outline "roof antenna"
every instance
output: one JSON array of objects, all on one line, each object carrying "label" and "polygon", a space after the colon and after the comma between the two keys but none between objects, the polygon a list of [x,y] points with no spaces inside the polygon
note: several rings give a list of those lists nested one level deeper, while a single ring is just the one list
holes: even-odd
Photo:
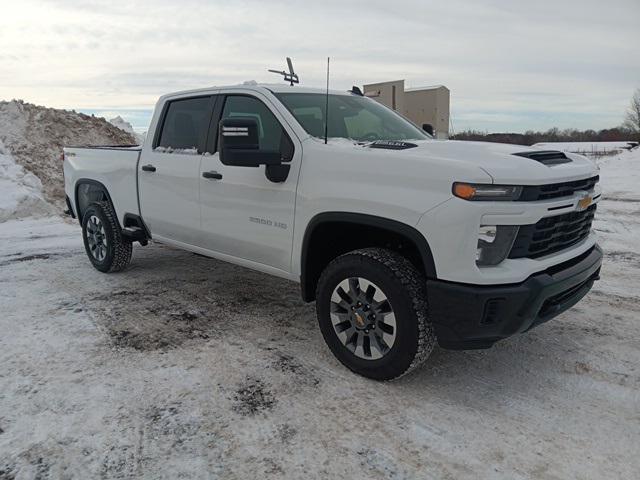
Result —
[{"label": "roof antenna", "polygon": [[283,76],[285,81],[290,82],[290,86],[292,86],[299,83],[299,77],[294,71],[291,58],[286,56],[286,60],[288,65],[289,72],[270,69],[267,71],[278,74]]},{"label": "roof antenna", "polygon": [[327,68],[326,91],[326,95],[325,116],[325,120],[324,143],[327,144],[328,142],[328,130],[329,108],[329,83],[330,61],[330,57],[327,57]]}]

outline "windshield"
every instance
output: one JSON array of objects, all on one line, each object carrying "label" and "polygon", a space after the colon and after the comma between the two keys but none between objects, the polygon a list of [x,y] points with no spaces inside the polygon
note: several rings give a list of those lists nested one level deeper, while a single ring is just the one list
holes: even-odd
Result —
[{"label": "windshield", "polygon": [[[351,139],[360,142],[369,142],[379,140],[422,140],[430,138],[426,133],[390,109],[366,97],[342,95],[329,95],[328,137]],[[324,138],[325,132],[326,95],[319,93],[275,93],[276,96],[294,116],[308,134],[319,138]]]}]

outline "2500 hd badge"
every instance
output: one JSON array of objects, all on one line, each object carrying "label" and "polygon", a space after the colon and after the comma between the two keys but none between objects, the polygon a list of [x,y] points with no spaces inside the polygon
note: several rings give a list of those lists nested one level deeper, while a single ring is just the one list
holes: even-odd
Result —
[{"label": "2500 hd badge", "polygon": [[250,222],[261,224],[261,225],[272,226],[283,229],[288,229],[287,224],[281,222],[255,217],[249,217]]}]

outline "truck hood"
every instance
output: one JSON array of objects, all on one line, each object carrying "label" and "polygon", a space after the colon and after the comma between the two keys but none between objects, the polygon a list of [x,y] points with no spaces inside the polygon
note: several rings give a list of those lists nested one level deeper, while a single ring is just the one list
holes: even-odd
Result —
[{"label": "truck hood", "polygon": [[598,169],[595,163],[585,157],[576,154],[566,153],[566,163],[552,164],[545,164],[533,158],[517,155],[523,153],[541,151],[525,146],[493,143],[487,142],[445,141],[434,140],[413,142],[419,146],[395,152],[400,155],[405,155],[427,159],[434,159],[481,168],[492,178],[494,183],[503,184],[537,185],[575,180],[597,175]]}]

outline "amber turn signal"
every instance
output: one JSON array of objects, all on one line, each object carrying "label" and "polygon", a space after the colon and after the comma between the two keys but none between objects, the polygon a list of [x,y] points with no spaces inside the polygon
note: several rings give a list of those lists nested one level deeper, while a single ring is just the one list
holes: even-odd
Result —
[{"label": "amber turn signal", "polygon": [[471,185],[463,183],[455,183],[453,187],[453,194],[460,198],[468,200],[474,197],[476,192],[476,188]]}]

